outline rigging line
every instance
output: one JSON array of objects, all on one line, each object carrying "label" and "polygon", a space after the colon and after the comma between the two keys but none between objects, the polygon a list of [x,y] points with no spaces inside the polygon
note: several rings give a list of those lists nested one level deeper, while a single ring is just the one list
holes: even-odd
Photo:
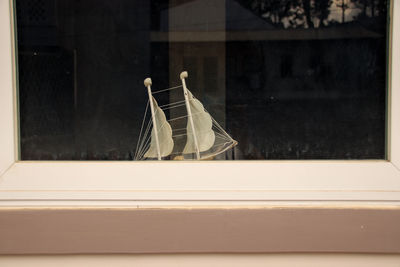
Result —
[{"label": "rigging line", "polygon": [[185,136],[188,134],[186,133],[182,134],[174,135],[171,137],[176,137]]},{"label": "rigging line", "polygon": [[147,126],[145,133],[143,137],[147,136],[148,133],[150,129],[153,124],[152,120],[150,120]]},{"label": "rigging line", "polygon": [[143,160],[147,158],[148,157],[144,157],[145,153],[142,152],[139,156],[138,154],[138,160]]},{"label": "rigging line", "polygon": [[139,159],[143,159],[145,154],[146,154],[150,147],[150,144],[147,144],[138,156]]},{"label": "rigging line", "polygon": [[[224,142],[226,143],[222,143],[218,145],[216,145],[212,148],[221,147],[219,146],[224,146],[230,143],[231,142]],[[215,151],[214,153],[216,153]]]},{"label": "rigging line", "polygon": [[219,128],[217,125],[213,124],[213,130],[216,132],[218,132],[223,135],[227,135],[225,136],[230,138],[229,134],[226,133],[223,128],[219,126]]},{"label": "rigging line", "polygon": [[157,91],[152,92],[153,95],[159,93],[172,90],[179,88],[183,87],[182,86],[182,85],[173,87],[165,89],[164,89]]},{"label": "rigging line", "polygon": [[177,103],[177,104],[165,106],[162,107],[162,110],[171,108],[175,107],[179,107],[180,106],[185,105],[185,103]]},{"label": "rigging line", "polygon": [[221,138],[227,141],[232,141],[232,139],[230,139],[226,136],[220,133],[214,131],[214,133],[220,137]]},{"label": "rigging line", "polygon": [[137,158],[140,159],[142,159],[147,150],[146,151],[147,148],[147,146],[145,147],[146,149],[142,149],[138,154]]},{"label": "rigging line", "polygon": [[232,141],[233,139],[228,135],[221,130],[223,129],[216,129],[215,132],[218,133],[221,138],[226,138],[224,139],[230,140]]},{"label": "rigging line", "polygon": [[[145,136],[142,136],[144,123],[145,123],[147,110],[148,109],[148,105],[149,101],[146,106],[146,108],[145,113],[143,118],[140,132],[136,147],[135,156],[136,159],[138,152],[140,148],[140,145],[142,141],[142,138]],[[147,129],[146,130],[147,132]]]},{"label": "rigging line", "polygon": [[167,120],[168,122],[177,120],[182,119],[188,117],[188,115],[183,115],[185,116],[182,116],[172,119]]},{"label": "rigging line", "polygon": [[[145,139],[141,140],[139,148],[139,152],[141,150],[144,143],[147,137],[150,127],[150,125],[151,127],[153,123],[152,119],[150,119],[146,128],[145,135],[144,133],[143,138]],[[156,110],[155,114],[157,114],[157,111],[159,110]]]},{"label": "rigging line", "polygon": [[138,150],[139,143],[141,136],[145,120],[149,104],[149,100],[148,100],[146,105],[145,112],[143,118],[140,132],[139,137],[137,143],[135,154],[135,158]]},{"label": "rigging line", "polygon": [[215,147],[217,147],[225,145],[231,143],[229,142],[224,142],[226,143],[222,143],[214,146]]},{"label": "rigging line", "polygon": [[149,134],[150,128],[149,126],[147,130],[146,129],[146,134],[140,146],[139,151],[142,151],[144,146],[148,143],[148,140],[151,139],[151,134]]},{"label": "rigging line", "polygon": [[222,146],[233,143],[228,141],[229,142],[219,143],[214,145],[214,149],[216,147]]},{"label": "rigging line", "polygon": [[149,120],[149,121],[146,128],[144,135],[142,137],[143,139],[141,141],[141,145],[143,142],[143,140],[145,140],[147,137],[149,130],[153,123],[152,120]]},{"label": "rigging line", "polygon": [[207,155],[206,157],[200,158],[203,159],[213,157],[226,151],[229,149],[234,147],[234,143],[230,144],[232,145],[227,146],[220,151],[212,153],[213,154]]},{"label": "rigging line", "polygon": [[183,103],[186,101],[184,100],[180,101],[179,101],[167,104],[159,106],[161,108],[173,105]]},{"label": "rigging line", "polygon": [[146,128],[146,130],[142,138],[141,142],[139,146],[138,153],[143,149],[143,146],[146,141],[149,138],[150,134],[149,136],[149,131],[150,131],[152,127],[151,127],[153,123],[152,122],[151,120],[150,120]]},{"label": "rigging line", "polygon": [[149,149],[151,145],[151,141],[150,143],[151,138],[148,138],[145,143],[142,147],[142,148],[138,155],[138,158],[142,158]]},{"label": "rigging line", "polygon": [[228,142],[235,142],[225,137],[221,136],[216,136],[217,139]]},{"label": "rigging line", "polygon": [[[145,139],[143,139],[142,144],[140,149],[142,149],[144,143],[146,139],[147,139],[152,136],[151,135],[151,134],[148,136],[147,136],[150,130],[150,128],[153,124],[153,120],[151,119],[150,119],[148,124],[147,127],[146,131],[144,135],[144,137]],[[158,111],[158,109],[157,109],[154,114],[155,117]]]},{"label": "rigging line", "polygon": [[163,108],[163,110],[165,110],[177,108],[183,106],[187,105],[185,104],[179,104],[181,105],[170,106],[172,107]]},{"label": "rigging line", "polygon": [[143,140],[142,138],[138,151],[138,155],[139,153],[142,149],[144,144],[146,141],[150,136],[151,135],[148,135],[149,130],[151,125],[152,125],[152,121],[150,120],[148,124],[144,135],[143,136]]},{"label": "rigging line", "polygon": [[[215,126],[218,129],[214,130],[215,134],[216,134],[221,138],[224,140],[231,142],[235,141],[234,140],[230,135],[226,133],[226,132],[221,126],[217,124],[217,123],[214,119],[212,120],[216,123]],[[218,130],[222,132],[222,133],[215,131]]]},{"label": "rigging line", "polygon": [[137,157],[140,158],[140,156],[143,152],[144,148],[147,144],[149,139],[150,139],[151,136],[147,134],[142,140],[139,148],[138,151]]},{"label": "rigging line", "polygon": [[216,126],[218,127],[220,131],[221,131],[225,134],[232,140],[234,139],[225,131],[213,117],[211,117]]},{"label": "rigging line", "polygon": [[183,128],[173,129],[173,131],[178,131],[187,130],[187,126],[186,128]]},{"label": "rigging line", "polygon": [[149,151],[152,146],[151,139],[149,139],[145,142],[147,143],[144,145],[142,150],[140,154],[139,155],[140,158],[143,158],[148,151]]},{"label": "rigging line", "polygon": [[[188,134],[186,133],[182,134],[173,135],[172,137],[175,137],[184,136]],[[201,131],[196,131],[196,133],[202,133],[209,132],[209,130],[205,130]],[[185,129],[186,131],[186,128],[182,128]],[[228,142],[228,139],[224,139],[227,140]]]},{"label": "rigging line", "polygon": [[147,136],[150,129],[153,124],[153,121],[151,120],[150,119],[146,128],[145,135],[144,133],[143,138],[145,138]]},{"label": "rigging line", "polygon": [[[181,116],[173,119],[167,120],[168,122],[184,118],[188,117],[190,115],[184,115],[186,116]],[[199,112],[195,113],[192,113],[192,116],[194,116],[202,113],[203,112]]]},{"label": "rigging line", "polygon": [[149,144],[149,140],[152,140],[150,139],[152,138],[148,137],[143,144],[142,144],[138,153],[138,157],[139,156],[145,152],[146,150],[147,145]]}]

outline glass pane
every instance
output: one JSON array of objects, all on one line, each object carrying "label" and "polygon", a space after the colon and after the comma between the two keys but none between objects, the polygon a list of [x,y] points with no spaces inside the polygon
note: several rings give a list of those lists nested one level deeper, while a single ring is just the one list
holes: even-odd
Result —
[{"label": "glass pane", "polygon": [[[15,0],[20,128],[20,160],[130,160],[167,159],[265,160],[273,159],[385,159],[387,73],[388,56],[387,52],[389,0],[304,0],[300,1],[248,0]],[[180,74],[183,70],[189,72],[186,80],[188,99],[186,103]],[[143,82],[148,76],[152,78],[152,100]],[[171,125],[171,133],[164,125],[161,113],[165,115],[165,125]],[[152,134],[155,125],[160,127],[156,133]],[[152,103],[155,114],[153,119],[151,111]]]}]

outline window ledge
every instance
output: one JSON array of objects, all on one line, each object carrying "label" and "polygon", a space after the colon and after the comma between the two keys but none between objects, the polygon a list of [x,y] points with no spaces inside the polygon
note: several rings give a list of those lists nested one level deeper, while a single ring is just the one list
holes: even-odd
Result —
[{"label": "window ledge", "polygon": [[400,202],[400,170],[388,161],[353,161],[349,162],[323,161],[312,162],[306,161],[281,161],[263,162],[213,162],[153,163],[115,162],[17,162],[0,178],[0,205],[42,205],[45,201],[48,205],[69,204],[77,205],[81,204],[99,206],[120,204],[153,203],[172,205],[176,202],[182,203],[215,204],[233,202],[246,204],[253,203],[284,202],[320,202],[327,201],[372,202],[393,204]]}]

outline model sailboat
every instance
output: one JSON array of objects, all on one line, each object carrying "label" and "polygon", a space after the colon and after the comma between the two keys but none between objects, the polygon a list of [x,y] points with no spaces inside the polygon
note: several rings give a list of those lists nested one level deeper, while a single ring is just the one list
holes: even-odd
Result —
[{"label": "model sailboat", "polygon": [[[149,98],[144,117],[134,160],[156,159],[160,160],[165,159],[183,160],[194,159],[200,160],[205,159],[211,159],[220,154],[234,147],[237,143],[211,116],[206,110],[203,105],[187,88],[185,80],[188,76],[188,72],[183,72],[179,75],[183,85],[154,92],[151,91],[152,82],[150,78],[145,79],[144,84],[147,89]],[[159,106],[153,94],[180,88],[183,89],[184,100],[179,101]],[[185,115],[174,117],[168,120],[164,111],[169,110],[177,109],[185,107]],[[151,115],[145,131],[142,137],[144,127],[148,106],[150,106]],[[186,125],[186,127],[176,129],[170,124],[174,122],[179,122]]]}]

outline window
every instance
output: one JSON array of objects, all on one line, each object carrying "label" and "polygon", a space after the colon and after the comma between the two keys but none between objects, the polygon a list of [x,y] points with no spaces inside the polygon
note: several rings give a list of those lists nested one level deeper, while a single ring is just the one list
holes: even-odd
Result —
[{"label": "window", "polygon": [[281,59],[281,77],[284,78],[291,77],[293,74],[292,68],[293,64],[293,56],[291,55],[283,55]]},{"label": "window", "polygon": [[[225,201],[253,201],[265,203],[265,201],[299,201],[326,200],[349,201],[398,201],[400,185],[398,143],[399,130],[397,97],[398,91],[398,78],[393,75],[390,98],[389,149],[390,153],[388,160],[372,161],[310,161],[230,162],[224,163],[212,162],[172,163],[164,164],[125,162],[48,162],[44,161],[34,162],[19,161],[17,156],[18,138],[16,134],[17,124],[17,110],[11,99],[16,99],[15,82],[12,78],[13,62],[11,54],[12,42],[10,38],[10,15],[7,3],[1,6],[2,17],[1,30],[3,38],[1,44],[2,70],[1,74],[2,110],[0,114],[2,128],[1,133],[1,199],[21,203],[25,200],[31,200],[30,204],[52,199],[56,203],[78,199],[95,203],[101,199],[108,203],[118,200],[122,203],[144,202],[148,200],[170,203],[176,201],[198,201],[202,200]],[[392,67],[391,73],[396,73],[398,66],[396,60],[398,40],[397,31],[397,20],[394,21]],[[244,64],[232,65],[236,70],[245,69]],[[394,10],[399,11],[395,5]]]},{"label": "window", "polygon": [[[179,205],[186,206],[204,205],[218,207],[222,205],[245,206],[271,206],[277,204],[295,206],[303,205],[324,206],[328,203],[363,206],[377,205],[388,207],[400,201],[400,149],[399,91],[400,85],[399,77],[393,74],[399,72],[400,22],[398,14],[400,10],[400,2],[393,2],[394,21],[392,23],[393,31],[391,63],[391,85],[388,114],[388,156],[387,160],[323,161],[274,161],[180,162],[157,163],[153,162],[131,162],[35,161],[20,161],[17,155],[19,141],[17,120],[16,71],[14,45],[12,35],[16,27],[12,22],[9,2],[3,1],[0,5],[0,52],[0,95],[0,126],[0,206],[7,207],[89,206],[96,207],[134,206],[138,207]],[[242,64],[228,64],[239,73],[247,67]],[[307,63],[308,68],[316,65]]]},{"label": "window", "polygon": [[[134,1],[118,0],[115,4],[105,0],[95,2],[60,0],[15,0],[15,7],[18,81],[19,143],[21,160],[133,160],[137,146],[145,152],[151,145],[150,141],[138,146],[142,119],[148,97],[142,81],[149,76],[153,79],[153,92],[180,85],[179,73],[184,70],[189,71],[188,87],[220,125],[240,144],[220,155],[214,159],[257,160],[318,159],[386,159],[386,122],[388,18],[389,3],[385,0],[369,1],[346,0],[342,3],[338,1],[284,1],[206,0],[172,0]],[[170,105],[183,100],[183,94],[177,95],[178,89],[155,96],[172,128],[173,149],[165,158],[176,159],[173,155],[181,152],[180,141],[189,143],[191,132],[180,130],[191,124],[184,106]],[[215,134],[214,146],[218,146],[220,136]],[[148,131],[142,140],[149,140],[152,131]]]}]

